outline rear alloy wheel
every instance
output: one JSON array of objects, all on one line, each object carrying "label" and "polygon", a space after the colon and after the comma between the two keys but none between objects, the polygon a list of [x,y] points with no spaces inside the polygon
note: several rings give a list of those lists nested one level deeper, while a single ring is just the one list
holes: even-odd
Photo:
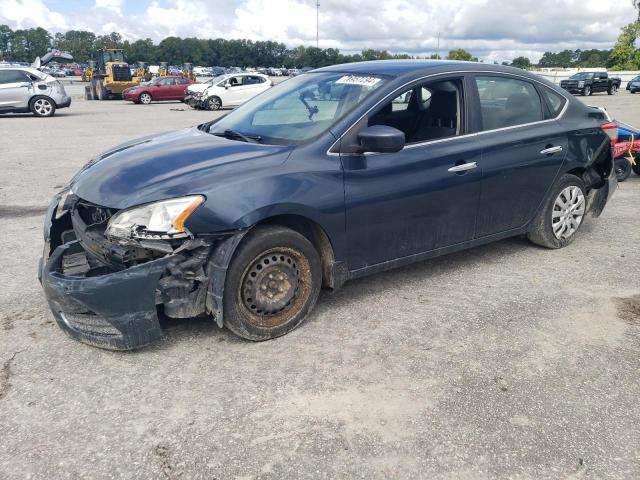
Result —
[{"label": "rear alloy wheel", "polygon": [[224,323],[233,332],[243,338],[255,341],[263,341],[286,334],[302,323],[314,306],[319,294],[322,279],[320,258],[313,245],[302,235],[285,227],[264,225],[254,228],[240,244],[228,269],[224,294]]},{"label": "rear alloy wheel", "polygon": [[139,97],[139,102],[143,104],[147,105],[151,103],[152,99],[151,95],[149,93],[143,92]]},{"label": "rear alloy wheel", "polygon": [[573,175],[566,174],[561,177],[542,207],[532,222],[527,236],[529,240],[538,245],[553,249],[565,247],[574,240],[576,234],[584,219],[586,212],[586,197],[584,185],[581,179]]},{"label": "rear alloy wheel", "polygon": [[630,175],[632,171],[632,165],[630,161],[626,158],[620,158],[615,160],[614,167],[616,178],[618,182],[622,182],[626,180]]},{"label": "rear alloy wheel", "polygon": [[617,87],[616,85],[612,85],[608,90],[607,94],[608,93],[610,95],[615,95],[617,92]]},{"label": "rear alloy wheel", "polygon": [[589,96],[592,94],[592,90],[590,86],[585,86],[583,89],[582,95],[585,96]]},{"label": "rear alloy wheel", "polygon": [[220,98],[213,96],[215,97],[210,97],[207,101],[207,109],[210,110],[215,111],[219,110],[222,106],[222,104]]},{"label": "rear alloy wheel", "polygon": [[50,98],[46,97],[35,97],[31,102],[31,111],[35,116],[44,117],[50,117],[54,115],[56,107],[54,102]]}]

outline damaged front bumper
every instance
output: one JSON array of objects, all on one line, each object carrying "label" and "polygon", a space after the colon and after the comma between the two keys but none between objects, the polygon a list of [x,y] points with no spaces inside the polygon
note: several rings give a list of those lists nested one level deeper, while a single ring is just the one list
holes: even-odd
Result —
[{"label": "damaged front bumper", "polygon": [[143,249],[122,251],[122,245],[112,245],[106,239],[103,246],[95,240],[98,236],[70,211],[56,216],[60,196],[55,196],[48,210],[44,228],[45,248],[39,263],[38,276],[54,317],[60,327],[73,338],[88,344],[106,349],[127,350],[143,347],[158,340],[163,335],[158,315],[160,309],[170,318],[189,318],[208,313],[222,326],[222,294],[226,272],[232,251],[244,234],[240,231],[230,234],[187,239],[175,249],[142,257]]}]

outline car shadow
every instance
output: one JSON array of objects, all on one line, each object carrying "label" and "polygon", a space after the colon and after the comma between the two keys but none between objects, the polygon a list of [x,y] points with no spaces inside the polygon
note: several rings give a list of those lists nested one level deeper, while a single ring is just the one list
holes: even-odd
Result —
[{"label": "car shadow", "polygon": [[[391,288],[400,290],[414,283],[416,279],[426,282],[433,278],[445,275],[455,270],[470,268],[479,262],[486,263],[493,263],[525,249],[537,248],[523,236],[514,237],[435,258],[347,282],[342,288],[335,292],[322,290],[315,310],[306,321],[310,323],[316,320],[319,312],[325,312],[333,308],[357,301]],[[184,341],[202,340],[236,344],[241,343],[253,343],[236,336],[225,328],[220,329],[210,317],[205,316],[187,319],[171,319],[160,313],[159,316],[164,333],[163,341],[149,348],[164,349],[171,345]]]}]

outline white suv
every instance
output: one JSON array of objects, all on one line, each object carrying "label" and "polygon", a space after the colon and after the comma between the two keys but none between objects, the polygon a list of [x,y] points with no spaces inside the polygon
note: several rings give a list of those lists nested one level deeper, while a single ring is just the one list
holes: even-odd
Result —
[{"label": "white suv", "polygon": [[69,107],[71,103],[71,98],[66,92],[62,84],[52,76],[30,67],[10,66],[0,68],[0,113],[23,113],[32,112],[35,116],[46,117],[53,116],[57,108]]}]

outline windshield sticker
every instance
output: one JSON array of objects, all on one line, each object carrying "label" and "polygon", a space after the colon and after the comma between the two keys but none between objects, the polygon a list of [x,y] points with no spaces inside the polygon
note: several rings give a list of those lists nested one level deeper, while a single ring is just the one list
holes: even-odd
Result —
[{"label": "windshield sticker", "polygon": [[371,87],[377,84],[381,79],[376,77],[366,76],[349,75],[345,75],[335,82],[336,84],[340,84],[359,85],[364,86]]}]

